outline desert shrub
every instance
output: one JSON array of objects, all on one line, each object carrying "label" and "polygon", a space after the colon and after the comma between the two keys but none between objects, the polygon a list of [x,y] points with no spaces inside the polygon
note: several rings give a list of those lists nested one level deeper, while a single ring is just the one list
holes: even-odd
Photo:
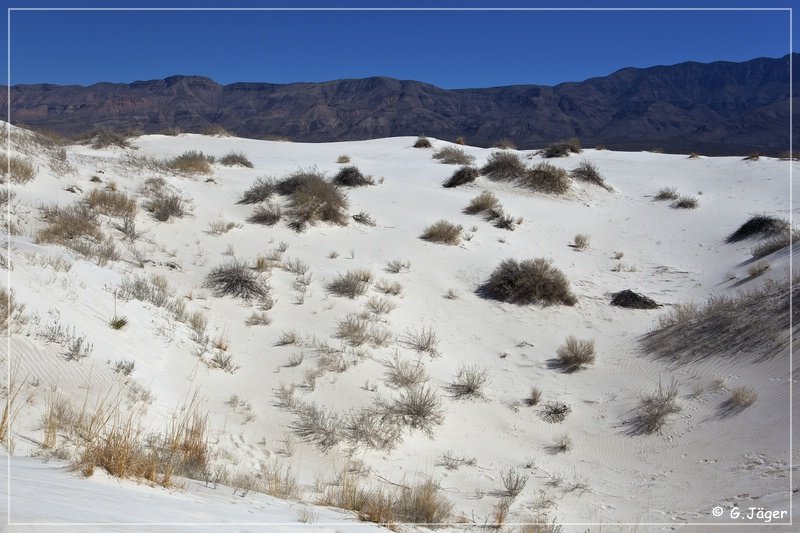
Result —
[{"label": "desert shrub", "polygon": [[229,137],[234,135],[220,124],[210,124],[202,129],[201,133],[204,135],[220,137]]},{"label": "desert shrub", "polygon": [[693,209],[698,207],[699,203],[698,199],[693,197],[687,196],[681,196],[669,206],[673,208],[688,209]]},{"label": "desert shrub", "polygon": [[505,138],[495,143],[494,147],[502,150],[515,149],[518,148],[513,141],[509,139]]},{"label": "desert shrub", "polygon": [[475,397],[479,398],[483,396],[482,390],[488,379],[487,370],[474,365],[470,366],[462,366],[459,369],[457,374],[453,380],[448,386],[447,389],[454,398]]},{"label": "desert shrub", "polygon": [[758,161],[760,158],[760,153],[758,152],[751,152],[743,158],[743,160],[748,161]]},{"label": "desert shrub", "polygon": [[391,273],[398,273],[410,270],[411,266],[411,261],[403,261],[398,258],[391,260],[387,261],[387,265],[386,270]]},{"label": "desert shrub", "polygon": [[241,298],[248,301],[253,298],[261,298],[267,294],[268,290],[257,274],[250,269],[246,263],[235,260],[215,267],[205,278],[204,287],[211,289],[215,295],[219,297],[228,295]]},{"label": "desert shrub", "polygon": [[788,233],[790,229],[789,221],[766,215],[755,215],[750,218],[735,231],[726,238],[726,242],[731,243],[755,237],[762,238]]},{"label": "desert shrub", "polygon": [[15,292],[13,289],[9,290],[4,286],[0,284],[0,333],[12,332],[16,332],[20,326],[24,325],[29,320],[25,312],[25,304],[20,303],[15,296]]},{"label": "desert shrub", "polygon": [[120,256],[112,239],[106,237],[100,228],[100,223],[95,212],[82,202],[65,207],[53,206],[47,206],[42,209],[48,225],[39,231],[36,236],[37,243],[51,243],[66,246],[85,258],[92,259],[102,266],[110,260],[117,260]]},{"label": "desert shrub", "polygon": [[347,155],[340,155],[337,159],[337,163],[340,164],[347,164],[351,162],[351,158]]},{"label": "desert shrub", "polygon": [[362,446],[369,449],[391,451],[402,439],[402,428],[393,417],[386,417],[379,409],[371,408],[363,408],[348,414],[344,421],[344,430],[345,438],[352,447]]},{"label": "desert shrub", "polygon": [[320,221],[343,225],[347,222],[346,210],[348,205],[346,197],[335,185],[326,181],[322,175],[314,171],[298,171],[287,178],[276,183],[276,189],[279,194],[289,196],[289,213],[290,225],[299,231],[303,230],[306,226]]},{"label": "desert shrub", "polygon": [[253,204],[262,202],[270,198],[276,191],[276,186],[275,181],[269,178],[260,178],[255,181],[251,187],[244,192],[241,199],[236,203],[241,204]]},{"label": "desert shrub", "polygon": [[642,396],[638,405],[634,410],[633,417],[625,422],[629,428],[628,432],[633,435],[660,433],[667,423],[669,416],[680,412],[683,408],[677,403],[678,391],[678,385],[674,381],[666,388],[659,382],[657,389],[651,393]]},{"label": "desert shrub", "polygon": [[110,328],[116,330],[120,330],[127,326],[128,322],[127,317],[119,315],[114,315],[108,322]]},{"label": "desert shrub", "polygon": [[530,392],[527,398],[525,398],[525,403],[530,406],[534,406],[540,403],[542,392],[538,387],[532,387]]},{"label": "desert shrub", "polygon": [[157,195],[145,202],[145,209],[153,214],[154,218],[159,221],[165,222],[174,217],[179,219],[185,215],[184,203],[181,197],[176,194],[165,194],[161,195]]},{"label": "desert shrub", "polygon": [[491,298],[512,303],[523,304],[541,303],[545,305],[559,303],[572,306],[577,302],[569,287],[569,283],[563,273],[552,265],[549,260],[541,258],[519,261],[512,259],[504,260],[493,272],[487,282],[478,291]]},{"label": "desert shrub", "polygon": [[245,323],[247,326],[270,325],[271,323],[271,319],[266,312],[258,312],[254,311],[246,320]]},{"label": "desert shrub", "polygon": [[384,364],[387,368],[385,376],[385,380],[388,385],[394,388],[406,388],[418,385],[429,380],[423,364],[419,361],[409,361],[401,360],[396,353],[394,358]]},{"label": "desert shrub", "polygon": [[527,482],[527,476],[515,469],[511,468],[510,469],[501,473],[501,480],[505,494],[511,498],[517,497],[523,490]]},{"label": "desert shrub", "polygon": [[384,279],[376,281],[374,288],[380,292],[391,295],[396,296],[400,295],[402,292],[402,285],[398,282],[390,282]]},{"label": "desert shrub", "polygon": [[397,306],[387,298],[379,297],[370,297],[366,304],[366,308],[369,313],[375,317],[380,317],[385,314],[391,313]]},{"label": "desert shrub", "polygon": [[129,148],[130,144],[124,135],[115,132],[107,128],[103,128],[96,131],[93,136],[92,143],[92,147],[96,149],[106,148],[112,146],[116,146],[122,148]]},{"label": "desert shrub", "polygon": [[576,234],[574,238],[574,247],[579,250],[583,250],[589,247],[589,236],[585,234]]},{"label": "desert shrub", "polygon": [[[149,303],[157,307],[163,308],[172,313],[177,320],[182,321],[186,319],[185,304],[182,298],[174,297],[174,294],[167,281],[163,276],[153,275],[148,278],[144,276],[124,277],[117,290],[117,296],[123,300],[133,299]],[[189,325],[194,328],[195,323]]]},{"label": "desert shrub", "polygon": [[564,142],[551,144],[540,153],[546,158],[551,158],[566,157],[573,153],[580,153],[582,150],[580,142],[578,139],[574,138]]},{"label": "desert shrub", "polygon": [[611,305],[628,308],[637,309],[654,309],[659,307],[656,301],[644,295],[635,292],[628,289],[626,289],[613,294]]},{"label": "desert shrub", "polygon": [[750,277],[758,277],[770,268],[770,264],[764,261],[760,261],[760,262],[753,264],[749,266],[747,272]]},{"label": "desert shrub", "polygon": [[352,216],[353,220],[358,223],[372,227],[374,227],[376,224],[372,216],[362,210],[361,212]]},{"label": "desert shrub", "polygon": [[430,148],[433,146],[432,145],[429,139],[423,135],[418,137],[413,146],[415,148]]},{"label": "desert shrub", "polygon": [[86,199],[87,205],[103,214],[110,216],[129,217],[134,215],[137,208],[135,200],[124,193],[111,190],[107,190],[95,189],[90,192]]},{"label": "desert shrub", "polygon": [[224,166],[240,166],[248,168],[253,168],[253,164],[247,157],[244,153],[231,151],[220,159],[220,163]]},{"label": "desert shrub", "polygon": [[725,401],[721,407],[724,412],[729,413],[739,412],[754,404],[759,396],[753,388],[741,386],[731,389],[729,398]]},{"label": "desert shrub", "polygon": [[31,162],[20,157],[12,156],[9,158],[5,150],[0,151],[0,174],[2,177],[1,184],[7,179],[14,183],[24,184],[30,181],[36,176],[37,170]]},{"label": "desert shrub", "polygon": [[365,293],[371,280],[371,272],[363,270],[352,270],[343,274],[339,274],[336,279],[329,284],[327,288],[332,293],[338,296],[348,297],[352,299]]},{"label": "desert shrub", "polygon": [[410,328],[406,330],[403,343],[419,352],[428,352],[432,357],[438,354],[438,337],[432,327],[424,327],[420,330]]},{"label": "desert shrub", "polygon": [[545,162],[542,162],[526,170],[525,174],[519,179],[519,184],[535,191],[556,194],[561,194],[567,192],[570,187],[570,179],[568,173],[563,169]]},{"label": "desert shrub", "polygon": [[609,191],[612,190],[611,186],[607,184],[604,178],[600,174],[596,166],[592,163],[588,161],[582,161],[576,168],[571,171],[570,176],[574,179],[595,184]]},{"label": "desert shrub", "polygon": [[560,365],[568,372],[573,372],[579,370],[588,364],[594,363],[595,359],[594,340],[580,340],[573,336],[569,336],[566,340],[564,345],[558,348],[557,354]]},{"label": "desert shrub", "polygon": [[550,423],[559,423],[563,422],[571,411],[571,407],[565,403],[556,401],[552,401],[543,405],[540,412],[542,419]]},{"label": "desert shrub", "polygon": [[761,258],[791,245],[795,243],[800,237],[800,232],[792,229],[781,234],[769,238],[754,247],[751,251],[752,256],[755,258]]},{"label": "desert shrub", "polygon": [[443,523],[447,521],[452,510],[452,506],[447,497],[440,493],[438,485],[431,480],[401,489],[396,502],[395,513],[400,522],[411,523],[429,524],[433,525]]},{"label": "desert shrub", "polygon": [[217,236],[224,234],[236,227],[236,223],[230,221],[218,220],[209,223],[209,234]]},{"label": "desert shrub", "polygon": [[519,179],[524,176],[526,169],[525,165],[518,154],[511,152],[502,151],[500,152],[493,152],[489,157],[486,164],[481,169],[481,173],[496,181],[511,181]]},{"label": "desert shrub", "polygon": [[458,245],[460,242],[460,235],[463,228],[459,225],[455,225],[445,220],[441,220],[426,228],[420,238],[427,241],[451,245]]},{"label": "desert shrub", "polygon": [[474,182],[480,174],[475,167],[469,166],[463,166],[458,169],[446,180],[441,184],[446,188],[451,188],[468,183]]},{"label": "desert shrub", "polygon": [[287,330],[282,332],[276,344],[278,346],[295,345],[301,340],[297,332],[293,330]]},{"label": "desert shrub", "polygon": [[338,415],[313,403],[301,404],[295,408],[296,419],[290,426],[293,432],[305,441],[314,443],[321,449],[325,451],[338,444],[343,437],[343,430],[341,420]]},{"label": "desert shrub", "polygon": [[654,197],[654,200],[662,201],[667,200],[676,200],[680,197],[675,187],[662,187],[657,193]]},{"label": "desert shrub", "polygon": [[189,174],[197,173],[198,174],[208,174],[212,173],[212,169],[211,165],[215,162],[215,158],[200,151],[187,151],[167,161],[165,166],[174,171]]},{"label": "desert shrub", "polygon": [[421,430],[430,435],[434,426],[439,425],[444,421],[444,411],[439,398],[435,390],[426,385],[418,385],[401,389],[398,397],[389,404],[382,404],[383,410],[390,415],[395,416],[400,422],[413,428]]},{"label": "desert shrub", "polygon": [[501,207],[500,206],[500,202],[494,194],[488,191],[484,191],[472,199],[464,211],[467,214],[477,214]]},{"label": "desert shrub", "polygon": [[565,433],[558,435],[554,437],[553,442],[551,449],[554,453],[564,453],[570,451],[573,447],[573,442],[569,435]]},{"label": "desert shrub", "polygon": [[355,314],[351,314],[338,323],[336,337],[347,341],[349,345],[355,347],[360,346],[369,340],[369,322]]},{"label": "desert shrub", "polygon": [[374,180],[370,177],[365,177],[356,166],[347,166],[340,169],[333,179],[333,183],[340,186],[355,187],[374,185]]},{"label": "desert shrub", "polygon": [[279,222],[281,218],[282,212],[279,205],[270,203],[266,206],[257,206],[249,218],[248,216],[248,222],[271,226]]},{"label": "desert shrub", "polygon": [[462,145],[462,146],[466,144],[466,140],[464,136],[458,136],[454,141],[455,144]]},{"label": "desert shrub", "polygon": [[473,163],[475,159],[473,156],[466,154],[463,149],[451,146],[447,146],[440,149],[433,153],[433,159],[438,159],[441,163],[459,165],[469,165]]}]

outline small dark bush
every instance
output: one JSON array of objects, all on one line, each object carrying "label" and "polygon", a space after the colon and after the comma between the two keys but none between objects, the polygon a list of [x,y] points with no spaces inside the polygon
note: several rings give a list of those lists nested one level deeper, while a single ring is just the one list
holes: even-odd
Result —
[{"label": "small dark bush", "polygon": [[789,222],[787,220],[765,215],[757,215],[752,217],[735,231],[727,237],[726,242],[731,243],[754,237],[763,238],[782,234],[788,232],[789,228]]},{"label": "small dark bush", "polygon": [[235,260],[215,267],[206,277],[204,287],[211,289],[217,297],[228,295],[241,298],[247,301],[253,298],[259,298],[268,295],[268,289],[261,281],[256,273],[251,270],[246,263]]},{"label": "small dark bush", "polygon": [[253,168],[252,162],[248,159],[244,153],[231,151],[220,159],[220,164],[227,166],[242,166],[248,168]]},{"label": "small dark bush", "polygon": [[256,207],[251,215],[248,219],[248,222],[271,226],[279,222],[281,218],[281,207],[275,204],[269,204],[266,206],[260,206]]},{"label": "small dark bush", "polygon": [[480,174],[475,167],[469,166],[462,166],[454,172],[452,176],[442,183],[444,188],[451,188],[468,183],[474,182]]},{"label": "small dark bush", "polygon": [[430,141],[427,137],[423,136],[419,136],[414,145],[412,146],[415,148],[431,148],[432,146],[431,142]]},{"label": "small dark bush", "polygon": [[395,416],[404,424],[431,434],[434,426],[439,425],[444,421],[444,412],[439,398],[435,390],[426,385],[418,385],[402,389],[399,396],[390,404],[383,407],[388,414]]},{"label": "small dark bush", "polygon": [[760,153],[758,152],[751,152],[751,153],[744,157],[743,160],[748,161],[758,161],[760,158]]},{"label": "small dark bush", "polygon": [[474,157],[465,153],[463,149],[450,146],[446,146],[433,153],[433,158],[439,160],[443,163],[446,164],[469,165],[473,163],[475,159]]},{"label": "small dark bush", "polygon": [[178,172],[190,174],[192,173],[209,174],[212,172],[211,164],[215,163],[215,158],[200,151],[188,151],[166,162],[166,166],[171,169]]},{"label": "small dark bush", "polygon": [[492,153],[489,157],[486,164],[481,168],[481,172],[492,180],[501,181],[510,181],[520,179],[525,175],[526,169],[525,165],[517,153],[501,151]]},{"label": "small dark bush", "polygon": [[494,146],[494,147],[502,150],[515,149],[517,148],[513,141],[509,139],[500,139]]},{"label": "small dark bush", "polygon": [[558,348],[557,354],[559,362],[564,368],[566,372],[573,372],[579,370],[588,364],[594,363],[595,357],[594,340],[580,340],[573,336],[569,336],[566,340],[565,344]]},{"label": "small dark bush", "polygon": [[628,433],[634,435],[660,433],[668,421],[668,417],[681,411],[681,406],[677,403],[678,389],[677,383],[673,382],[665,389],[660,382],[658,387],[653,393],[645,395],[641,398],[639,405],[635,408],[633,417],[624,423],[629,427]]},{"label": "small dark bush", "polygon": [[469,205],[463,210],[467,214],[477,214],[495,209],[500,207],[500,202],[494,194],[488,191],[483,191],[482,193],[472,199]]},{"label": "small dark bush", "polygon": [[487,369],[475,366],[462,366],[451,384],[446,388],[454,398],[474,397],[478,398],[483,395],[482,390],[488,380]]},{"label": "small dark bush", "polygon": [[615,293],[611,302],[611,305],[628,308],[641,309],[654,309],[658,307],[658,304],[652,299],[628,289]]},{"label": "small dark bush", "polygon": [[371,272],[364,270],[351,270],[344,274],[339,274],[335,280],[328,285],[328,290],[335,295],[347,297],[352,299],[365,293],[372,278]]},{"label": "small dark bush", "polygon": [[568,173],[563,169],[550,164],[542,162],[527,170],[519,181],[521,185],[536,191],[557,194],[562,194],[569,190],[570,186],[570,181]]},{"label": "small dark bush", "polygon": [[582,161],[570,174],[572,178],[581,181],[592,183],[601,187],[609,191],[613,189],[605,181],[594,164],[588,161]]},{"label": "small dark bush", "polygon": [[241,199],[236,203],[241,204],[255,204],[266,200],[270,198],[270,196],[276,192],[276,185],[273,179],[267,178],[260,178],[255,181],[251,187],[244,192]]},{"label": "small dark bush", "polygon": [[300,232],[309,224],[313,225],[319,221],[328,222],[340,225],[346,225],[348,218],[345,211],[348,205],[347,199],[337,186],[325,180],[323,175],[315,171],[298,171],[287,178],[276,183],[276,189],[279,194],[289,196],[289,213],[290,225]]},{"label": "small dark bush", "polygon": [[677,200],[679,197],[676,187],[662,187],[658,192],[654,198],[654,200],[662,201],[665,200]]},{"label": "small dark bush", "polygon": [[145,207],[158,220],[164,222],[173,217],[180,218],[184,216],[185,212],[182,198],[175,194],[167,194],[162,196],[158,196],[146,202]]},{"label": "small dark bush", "polygon": [[552,144],[542,151],[542,155],[547,158],[566,157],[573,153],[580,153],[582,150],[580,141],[575,137],[564,142]]},{"label": "small dark bush", "polygon": [[751,252],[754,258],[760,258],[792,245],[800,239],[800,232],[795,230],[791,230],[769,238],[754,247]]},{"label": "small dark bush", "polygon": [[420,238],[427,241],[451,245],[459,245],[461,232],[463,228],[459,225],[456,225],[444,220],[441,220],[426,228]]},{"label": "small dark bush", "polygon": [[104,128],[97,131],[94,136],[92,142],[92,148],[99,149],[106,148],[110,146],[117,146],[121,148],[129,148],[130,144],[124,136],[106,128]]},{"label": "small dark bush", "polygon": [[479,289],[479,293],[491,298],[512,303],[521,304],[541,303],[546,305],[559,303],[571,306],[578,302],[569,287],[569,283],[563,273],[552,265],[549,260],[540,258],[519,261],[509,259],[502,262],[491,275],[488,281]]},{"label": "small dark bush", "polygon": [[332,180],[334,184],[341,186],[354,187],[373,185],[375,181],[370,177],[365,177],[356,166],[346,166],[341,169]]},{"label": "small dark bush", "polygon": [[543,404],[540,415],[544,421],[551,423],[559,423],[563,422],[571,411],[571,407],[565,403],[561,402],[554,401]]},{"label": "small dark bush", "polygon": [[699,207],[699,202],[696,198],[687,196],[682,196],[669,206],[673,208],[686,209],[693,209]]}]

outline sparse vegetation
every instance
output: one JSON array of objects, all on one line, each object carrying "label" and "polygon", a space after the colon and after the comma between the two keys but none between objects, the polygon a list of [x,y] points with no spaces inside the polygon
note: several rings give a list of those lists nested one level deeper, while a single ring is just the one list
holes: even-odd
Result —
[{"label": "sparse vegetation", "polygon": [[570,179],[568,173],[563,169],[546,162],[542,162],[526,170],[525,174],[517,182],[523,186],[535,191],[553,194],[562,194],[568,191],[570,187]]},{"label": "sparse vegetation", "polygon": [[340,186],[351,187],[356,187],[374,185],[374,180],[370,177],[365,177],[356,166],[347,166],[340,169],[333,179],[333,183]]},{"label": "sparse vegetation", "polygon": [[451,146],[447,146],[435,151],[432,157],[444,164],[463,165],[471,165],[475,159],[473,156],[467,154],[463,149]]},{"label": "sparse vegetation", "polygon": [[427,352],[433,357],[438,355],[438,337],[432,327],[423,327],[420,331],[412,328],[406,330],[403,341],[405,344],[419,352]]},{"label": "sparse vegetation", "polygon": [[335,280],[328,284],[328,290],[332,293],[338,296],[348,297],[352,299],[358,296],[365,294],[372,279],[372,274],[366,270],[361,269],[359,270],[351,270],[343,274],[339,274]]},{"label": "sparse vegetation", "polygon": [[423,135],[418,137],[413,146],[415,148],[430,148],[433,146],[432,145],[429,139]]},{"label": "sparse vegetation", "polygon": [[105,215],[119,217],[129,217],[134,216],[137,208],[135,200],[124,193],[108,190],[95,189],[90,192],[86,199],[87,204],[92,208]]},{"label": "sparse vegetation", "polygon": [[441,402],[435,390],[426,385],[418,385],[401,389],[398,397],[388,404],[382,404],[383,411],[397,418],[401,423],[415,429],[419,429],[428,434],[432,434],[433,427],[441,424],[444,420],[444,410],[441,406]]},{"label": "sparse vegetation", "polygon": [[234,260],[215,267],[205,278],[204,287],[211,289],[216,297],[231,296],[241,298],[246,301],[265,296],[268,292],[268,287],[262,282],[257,273],[253,272],[246,263]]},{"label": "sparse vegetation", "polygon": [[452,188],[469,183],[474,182],[480,174],[474,166],[462,166],[454,172],[448,179],[443,182],[442,186],[446,188]]},{"label": "sparse vegetation", "polygon": [[270,204],[256,207],[250,217],[247,218],[248,222],[270,226],[277,224],[281,220],[282,212],[280,206],[276,204],[270,203]]},{"label": "sparse vegetation", "polygon": [[115,314],[109,321],[109,325],[112,329],[116,330],[120,330],[127,326],[128,322],[127,317]]},{"label": "sparse vegetation", "polygon": [[573,442],[569,435],[565,433],[558,435],[554,437],[553,441],[552,450],[555,453],[564,453],[570,451],[573,447]]},{"label": "sparse vegetation", "polygon": [[541,303],[546,305],[558,303],[571,306],[578,302],[569,287],[569,283],[563,273],[552,265],[549,260],[542,258],[521,261],[510,259],[503,261],[494,271],[487,282],[479,288],[479,293],[491,298],[518,304],[526,304]]},{"label": "sparse vegetation", "polygon": [[244,153],[231,151],[227,154],[221,158],[219,162],[224,166],[240,166],[248,168],[253,168],[253,164],[247,157]]},{"label": "sparse vegetation", "polygon": [[758,161],[760,158],[760,153],[758,152],[751,152],[743,158],[743,160],[748,161]]},{"label": "sparse vegetation", "polygon": [[403,261],[398,258],[391,260],[387,261],[387,265],[386,270],[391,273],[400,273],[404,271],[409,271],[411,267],[410,261]]},{"label": "sparse vegetation", "polygon": [[542,419],[550,423],[560,423],[564,421],[571,411],[571,407],[565,403],[556,401],[552,401],[543,405],[540,412]]},{"label": "sparse vegetation", "polygon": [[747,271],[749,276],[752,278],[758,277],[765,272],[770,268],[770,264],[764,261],[760,261],[760,262],[753,264],[749,266]]},{"label": "sparse vegetation", "polygon": [[9,157],[4,149],[0,153],[0,176],[2,176],[1,184],[8,180],[13,183],[24,184],[32,180],[37,175],[37,170],[31,162],[23,158],[16,156]]},{"label": "sparse vegetation", "polygon": [[669,206],[673,208],[688,209],[693,209],[699,207],[699,200],[696,198],[688,196],[681,196]]},{"label": "sparse vegetation", "polygon": [[39,231],[36,237],[37,243],[50,243],[64,245],[86,258],[92,259],[102,266],[111,260],[117,260],[120,256],[112,239],[105,236],[101,229],[97,214],[86,205],[82,203],[76,203],[66,207],[52,206],[43,206],[42,211],[47,222],[47,226]]},{"label": "sparse vegetation", "polygon": [[733,243],[752,238],[763,238],[786,234],[791,230],[788,220],[762,214],[753,216],[732,233],[726,239],[726,243]]},{"label": "sparse vegetation", "polygon": [[94,131],[92,142],[92,148],[99,149],[107,148],[111,146],[116,146],[120,148],[130,148],[130,144],[124,135],[115,132],[107,128],[102,128]]},{"label": "sparse vegetation", "polygon": [[513,141],[509,139],[505,138],[501,139],[495,143],[494,147],[503,150],[516,149],[517,147]]},{"label": "sparse vegetation", "polygon": [[608,191],[614,190],[613,189],[600,174],[596,166],[592,163],[588,161],[582,161],[576,168],[571,171],[570,176],[574,179],[594,184],[603,188]]},{"label": "sparse vegetation", "polygon": [[589,245],[589,236],[585,234],[576,234],[574,238],[574,242],[573,247],[579,250],[585,250]]},{"label": "sparse vegetation", "polygon": [[481,168],[481,172],[492,180],[499,181],[512,181],[520,179],[525,175],[526,169],[525,165],[519,155],[513,152],[503,151],[493,152],[489,157],[486,164]]},{"label": "sparse vegetation", "polygon": [[385,375],[387,385],[396,388],[406,388],[416,386],[428,381],[428,377],[423,364],[419,360],[415,361],[411,361],[401,360],[399,356],[395,354],[394,358],[386,363],[387,370]]},{"label": "sparse vegetation", "polygon": [[660,201],[671,200],[676,200],[680,197],[675,187],[662,187],[654,197],[654,200]]},{"label": "sparse vegetation", "polygon": [[288,216],[291,227],[298,231],[304,230],[307,225],[313,225],[320,221],[346,226],[347,220],[346,210],[348,205],[347,199],[337,186],[326,181],[323,175],[315,171],[298,171],[276,184],[276,192],[289,197],[289,205]]},{"label": "sparse vegetation", "polygon": [[580,340],[573,336],[569,336],[566,340],[564,345],[560,346],[557,352],[559,363],[568,372],[573,372],[581,369],[586,365],[594,363],[595,359],[594,340]]},{"label": "sparse vegetation", "polygon": [[467,397],[474,398],[479,398],[483,396],[483,388],[488,380],[487,370],[474,365],[470,366],[462,366],[459,369],[457,374],[453,380],[448,386],[447,389],[453,397],[458,399]]},{"label": "sparse vegetation", "polygon": [[580,153],[582,150],[580,141],[576,138],[571,138],[564,142],[552,144],[540,152],[543,157],[548,158],[566,157],[573,153]]},{"label": "sparse vegetation", "polygon": [[207,155],[200,151],[187,151],[171,159],[166,162],[166,166],[171,170],[185,174],[211,174],[213,170],[211,166],[216,160],[213,156]]},{"label": "sparse vegetation", "polygon": [[667,387],[663,387],[660,381],[656,390],[641,397],[639,404],[634,410],[633,417],[625,422],[629,429],[629,433],[633,435],[660,433],[668,421],[668,417],[681,411],[681,406],[677,403],[678,391],[678,385],[674,381]]},{"label": "sparse vegetation", "polygon": [[402,292],[402,285],[398,282],[389,282],[388,280],[382,279],[377,281],[374,286],[375,289],[382,293],[391,295],[395,296],[399,296]]},{"label": "sparse vegetation", "polygon": [[785,248],[797,242],[800,237],[800,233],[796,230],[790,230],[779,235],[771,237],[753,247],[751,253],[754,258],[760,258]]},{"label": "sparse vegetation", "polygon": [[739,386],[730,390],[729,398],[725,401],[721,407],[724,413],[732,413],[739,412],[754,404],[758,397],[757,392],[752,388],[745,386]]},{"label": "sparse vegetation", "polygon": [[145,203],[145,209],[153,214],[154,218],[159,221],[165,222],[174,217],[179,219],[185,215],[184,202],[180,196],[176,194],[164,194],[162,195],[156,195]]},{"label": "sparse vegetation", "polygon": [[467,214],[477,214],[482,213],[496,209],[500,207],[500,202],[494,194],[488,191],[484,191],[472,199],[464,211]]},{"label": "sparse vegetation", "polygon": [[337,163],[340,164],[347,164],[351,162],[351,158],[347,155],[340,155],[337,159]]},{"label": "sparse vegetation", "polygon": [[532,387],[530,392],[527,398],[525,398],[525,403],[530,406],[534,406],[538,405],[541,400],[542,392],[538,387]]},{"label": "sparse vegetation", "polygon": [[270,178],[258,178],[243,194],[241,199],[236,203],[241,204],[256,204],[268,200],[276,191],[276,185],[274,180]]},{"label": "sparse vegetation", "polygon": [[511,468],[501,473],[501,480],[505,494],[510,498],[516,498],[524,489],[527,483],[527,476],[513,468]]},{"label": "sparse vegetation", "polygon": [[460,238],[462,230],[462,226],[453,224],[445,220],[440,220],[425,229],[420,238],[432,242],[450,245],[458,245],[460,242]]}]

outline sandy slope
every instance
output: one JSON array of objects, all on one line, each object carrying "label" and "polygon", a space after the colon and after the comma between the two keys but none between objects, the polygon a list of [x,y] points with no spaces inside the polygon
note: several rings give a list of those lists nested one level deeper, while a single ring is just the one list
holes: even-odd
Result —
[{"label": "sandy slope", "polygon": [[[746,281],[751,241],[726,245],[723,238],[757,211],[789,217],[789,163],[762,157],[761,161],[586,150],[582,155],[550,161],[571,170],[584,157],[596,164],[615,192],[577,183],[565,198],[536,194],[479,178],[475,184],[448,190],[439,185],[456,167],[437,163],[430,150],[412,149],[412,137],[347,143],[305,144],[185,135],[170,137],[155,135],[135,139],[133,154],[163,158],[196,149],[220,157],[232,149],[246,153],[255,169],[214,167],[213,181],[170,175],[165,178],[191,204],[191,216],[159,224],[141,209],[136,222],[147,233],[139,245],[152,260],[143,272],[164,274],[191,310],[207,312],[210,336],[227,338],[239,369],[232,374],[199,363],[189,329],[147,303],[117,301],[117,308],[131,323],[120,332],[105,325],[114,310],[113,289],[123,277],[143,271],[124,259],[102,267],[74,258],[70,272],[57,272],[34,258],[44,255],[72,256],[66,249],[36,245],[31,237],[42,224],[36,209],[41,203],[75,201],[79,196],[63,190],[72,183],[89,192],[92,174],[134,195],[151,172],[125,164],[125,150],[68,147],[75,173],[56,176],[41,158],[38,178],[26,185],[11,185],[19,200],[12,209],[26,233],[10,237],[13,265],[9,282],[35,319],[11,337],[11,355],[21,361],[21,373],[41,384],[13,426],[17,455],[35,453],[44,390],[52,386],[75,401],[107,389],[114,378],[107,361],[135,359],[134,379],[153,392],[147,419],[156,427],[190,390],[199,390],[210,419],[217,456],[244,469],[272,459],[292,468],[312,499],[315,476],[331,480],[347,461],[345,445],[325,453],[289,434],[292,415],[275,405],[273,390],[281,384],[302,383],[305,370],[315,365],[313,350],[275,344],[282,332],[291,329],[338,346],[336,322],[362,309],[367,296],[352,300],[331,295],[324,288],[339,273],[359,267],[404,286],[385,324],[399,342],[407,329],[432,325],[440,339],[440,358],[421,357],[446,409],[446,418],[430,438],[420,431],[404,432],[402,443],[392,452],[354,450],[350,458],[363,462],[366,480],[406,484],[427,475],[438,481],[464,521],[485,523],[499,498],[501,471],[514,466],[530,477],[512,506],[508,521],[528,521],[543,499],[555,500],[549,514],[578,532],[587,524],[712,522],[711,507],[763,503],[773,510],[788,510],[789,376],[788,352],[758,364],[719,357],[674,368],[643,355],[636,339],[651,328],[659,311],[634,311],[609,306],[612,293],[629,287],[668,305],[749,286],[787,275],[790,257],[786,252],[769,259],[773,267],[761,278]],[[270,228],[245,222],[253,207],[235,204],[257,176],[283,177],[299,168],[314,167],[332,176],[341,154],[383,183],[349,191],[350,213],[366,211],[376,219],[377,227],[319,225],[297,234],[283,224]],[[256,307],[231,298],[214,298],[201,285],[208,270],[232,256],[251,262],[282,242],[289,244],[284,256],[308,262],[313,278],[302,304],[297,304],[292,274],[276,268],[269,277],[276,300],[269,327],[244,324]],[[547,257],[567,275],[580,302],[574,307],[517,306],[483,299],[474,292],[503,258]],[[312,392],[298,387],[298,397],[343,412],[397,394],[384,383],[384,361],[396,352],[410,360],[418,354],[395,341],[341,373],[325,373]],[[642,393],[674,378],[680,382],[683,410],[663,434],[631,437],[622,425]],[[760,391],[756,404],[734,417],[714,418],[724,391],[691,397],[693,383],[708,384],[717,378]],[[85,334],[95,347],[92,356],[78,362],[64,360],[58,348],[37,338],[37,330],[55,319]],[[547,366],[569,334],[596,340],[597,364],[570,375]],[[483,188],[494,191],[508,212],[525,220],[511,233],[461,211]],[[485,366],[490,376],[483,400],[455,400],[444,390],[461,364]],[[442,218],[476,230],[471,240],[453,248],[418,239],[426,226]],[[543,399],[569,402],[573,411],[562,424],[548,424],[522,402],[533,384],[543,389]],[[664,185],[700,198],[697,210],[673,209],[651,198]],[[436,463],[447,450],[478,460],[451,472]],[[575,449],[563,455],[547,451],[555,435],[569,433]],[[411,271],[393,275],[384,270],[387,259],[410,260]],[[240,225],[223,235],[209,235],[209,222],[220,220]],[[590,248],[580,252],[568,246],[577,232],[591,235]],[[254,419],[225,403],[235,394],[251,405]],[[34,522],[52,516],[46,501],[24,516]],[[235,519],[222,499],[205,511]],[[481,166],[492,150],[465,147]],[[292,369],[284,365],[293,353],[304,352],[304,363]],[[12,482],[12,502],[30,493],[23,477],[17,493]],[[614,252],[624,252],[622,272],[614,272]],[[294,444],[294,454],[283,453],[287,436]],[[24,462],[40,476],[56,475]],[[459,299],[443,297],[452,288]],[[113,512],[98,519],[115,521]]]}]

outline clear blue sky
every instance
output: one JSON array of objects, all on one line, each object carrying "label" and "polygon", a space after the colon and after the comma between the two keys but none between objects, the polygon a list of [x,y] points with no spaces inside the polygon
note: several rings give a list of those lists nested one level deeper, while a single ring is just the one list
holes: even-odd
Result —
[{"label": "clear blue sky", "polygon": [[[88,85],[100,81],[129,82],[179,74],[208,76],[220,82],[253,81],[273,82],[320,81],[352,77],[383,76],[424,81],[446,88],[480,87],[519,84],[554,84],[605,75],[627,66],[642,67],[686,61],[745,60],[763,56],[778,57],[789,53],[789,13],[784,11],[541,11],[349,12],[119,11],[12,11],[11,16],[11,83],[47,83]],[[681,1],[516,1],[394,0],[395,7],[483,6],[532,7],[555,6],[625,7],[630,6],[663,7],[706,6],[792,7],[800,0],[770,1],[717,0]],[[232,0],[105,2],[4,0],[5,6],[32,7],[54,6],[177,7],[280,6],[279,2]],[[387,2],[348,0],[283,1],[283,6],[389,6]]]}]

